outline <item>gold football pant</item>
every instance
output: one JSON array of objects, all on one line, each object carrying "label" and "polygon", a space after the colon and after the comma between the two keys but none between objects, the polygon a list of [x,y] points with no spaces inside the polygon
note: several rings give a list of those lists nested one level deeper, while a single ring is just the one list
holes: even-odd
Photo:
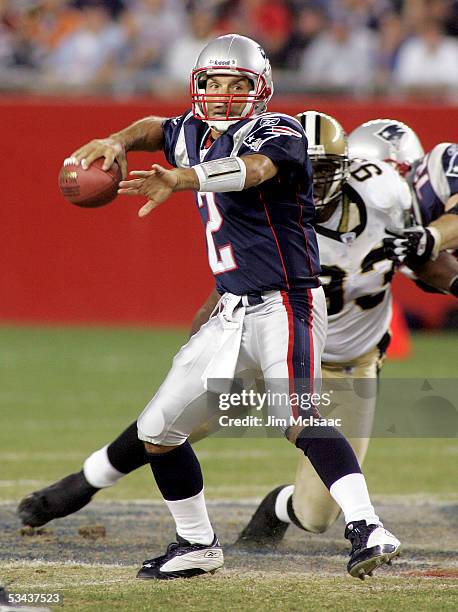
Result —
[{"label": "gold football pant", "polygon": [[[323,391],[332,388],[332,404],[324,416],[335,419],[342,418],[341,432],[346,436],[354,451],[361,466],[367,451],[375,412],[377,388],[377,375],[382,363],[380,352],[377,348],[348,363],[330,363],[322,362]],[[340,509],[306,457],[301,455],[298,464],[292,502],[295,515],[304,529],[314,533],[324,532],[333,524],[339,515]]]}]

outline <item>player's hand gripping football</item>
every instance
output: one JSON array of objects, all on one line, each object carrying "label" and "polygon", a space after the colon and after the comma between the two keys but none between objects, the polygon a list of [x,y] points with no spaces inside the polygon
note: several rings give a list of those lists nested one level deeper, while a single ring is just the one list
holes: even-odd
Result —
[{"label": "player's hand gripping football", "polygon": [[122,181],[119,185],[118,194],[125,195],[132,195],[136,196],[141,195],[147,197],[148,201],[138,212],[139,217],[144,217],[166,200],[171,195],[178,183],[178,175],[172,170],[168,170],[157,164],[154,164],[149,171],[131,171],[128,175],[136,178]]},{"label": "player's hand gripping football", "polygon": [[419,226],[403,229],[387,229],[385,232],[391,236],[383,240],[384,250],[386,257],[398,263],[404,263],[410,266],[417,266],[425,262],[434,257],[436,249],[436,239],[433,233],[427,228]]},{"label": "player's hand gripping football", "polygon": [[92,163],[97,159],[103,157],[104,161],[102,168],[105,172],[112,166],[115,160],[118,162],[124,179],[127,175],[127,160],[124,146],[114,138],[106,138],[104,139],[95,139],[84,145],[73,153],[68,159],[76,160],[73,162],[81,165],[82,169],[87,170]]}]

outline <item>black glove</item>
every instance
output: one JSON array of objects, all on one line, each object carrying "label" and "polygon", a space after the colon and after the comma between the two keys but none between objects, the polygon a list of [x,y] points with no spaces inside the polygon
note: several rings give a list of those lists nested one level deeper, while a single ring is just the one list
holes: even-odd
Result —
[{"label": "black glove", "polygon": [[401,229],[386,229],[386,233],[391,236],[383,240],[383,246],[386,257],[398,263],[404,263],[410,267],[416,267],[426,262],[436,255],[438,234],[437,230],[431,230],[422,226],[416,226],[411,228]]}]

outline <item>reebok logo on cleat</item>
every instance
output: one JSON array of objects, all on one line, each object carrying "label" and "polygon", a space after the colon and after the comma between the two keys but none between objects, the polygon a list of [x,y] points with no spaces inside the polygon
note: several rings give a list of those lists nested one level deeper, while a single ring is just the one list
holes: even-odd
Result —
[{"label": "reebok logo on cleat", "polygon": [[220,555],[220,551],[207,551],[204,555],[204,557],[209,557],[213,558],[221,556]]}]

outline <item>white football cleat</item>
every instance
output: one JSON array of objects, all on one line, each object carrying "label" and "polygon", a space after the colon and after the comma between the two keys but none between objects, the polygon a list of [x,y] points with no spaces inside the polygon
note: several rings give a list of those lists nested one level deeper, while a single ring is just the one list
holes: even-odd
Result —
[{"label": "white football cleat", "polygon": [[382,526],[374,524],[367,525],[365,520],[360,521],[354,521],[346,525],[345,536],[352,544],[352,549],[347,567],[348,571],[352,576],[364,580],[366,575],[372,575],[373,570],[383,564],[391,564],[391,559],[399,555],[401,548],[401,544],[399,540]]},{"label": "white football cleat", "polygon": [[179,578],[189,578],[198,575],[208,573],[213,573],[224,564],[223,552],[216,535],[210,545],[193,544],[182,538],[177,533],[177,542],[170,543],[165,554],[156,558],[144,561],[142,567],[137,574],[137,578],[144,579],[158,579],[167,580]]}]

